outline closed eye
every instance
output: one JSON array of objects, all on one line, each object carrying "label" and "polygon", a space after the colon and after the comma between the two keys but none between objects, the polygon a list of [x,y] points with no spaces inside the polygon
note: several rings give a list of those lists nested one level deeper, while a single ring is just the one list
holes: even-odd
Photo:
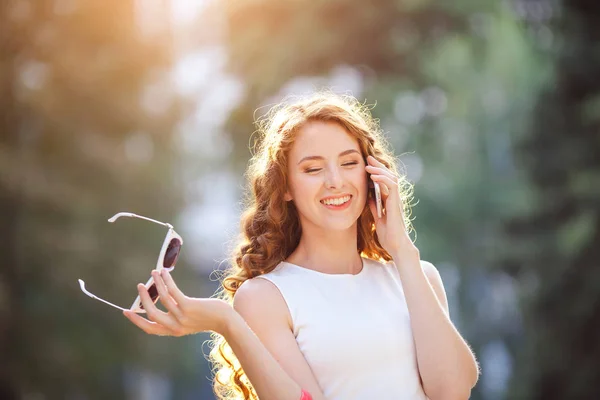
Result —
[{"label": "closed eye", "polygon": [[[312,173],[320,171],[323,168],[310,168],[305,170],[305,173]],[[342,166],[348,166],[357,165],[358,163],[358,161],[353,161],[349,162],[342,164]]]}]

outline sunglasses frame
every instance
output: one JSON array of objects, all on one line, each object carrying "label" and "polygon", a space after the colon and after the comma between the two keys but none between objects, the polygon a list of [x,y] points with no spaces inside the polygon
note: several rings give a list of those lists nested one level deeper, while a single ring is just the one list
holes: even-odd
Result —
[{"label": "sunglasses frame", "polygon": [[[171,224],[165,223],[129,212],[119,212],[109,219],[107,220],[112,223],[121,217],[128,217],[142,219],[168,227],[168,231],[163,242],[159,255],[155,269],[160,272],[163,269],[170,271],[174,269],[174,265],[166,269],[163,265],[166,252],[172,240],[177,239],[180,243],[180,248],[183,244],[183,238],[176,232]],[[125,311],[132,311],[138,313],[146,313],[142,305],[140,296],[138,295],[129,309],[118,306],[103,299],[86,290],[84,280],[78,279],[81,290],[88,296],[118,309]],[[144,286],[148,291],[154,283],[153,277],[151,276]],[[180,249],[176,257],[175,256],[174,264],[177,262],[180,253]],[[158,296],[152,301],[156,303],[160,296]]]}]

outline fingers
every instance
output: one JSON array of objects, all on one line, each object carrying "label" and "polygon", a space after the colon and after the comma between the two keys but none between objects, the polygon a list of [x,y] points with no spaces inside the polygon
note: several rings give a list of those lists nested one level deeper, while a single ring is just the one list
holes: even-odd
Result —
[{"label": "fingers", "polygon": [[398,188],[398,179],[395,174],[391,171],[382,163],[377,160],[374,157],[370,156],[367,159],[369,165],[366,166],[366,171],[371,174],[371,179],[372,177],[375,182],[377,179],[373,177],[379,175],[386,176],[391,180],[379,181],[384,185],[381,185],[382,194],[386,197],[390,195],[390,188]]},{"label": "fingers", "polygon": [[159,272],[155,270],[156,271],[152,271],[152,275],[157,288],[159,294],[159,298],[161,302],[169,312],[173,314],[178,320],[181,320],[181,311],[176,303],[169,293],[166,285]]},{"label": "fingers", "polygon": [[388,187],[386,186],[388,185],[380,185],[381,192],[384,198],[388,198],[386,197],[389,196],[390,192]]},{"label": "fingers", "polygon": [[[398,188],[398,182],[396,178],[392,179],[386,174],[379,175],[375,174],[371,174],[371,179],[376,182],[380,183],[380,186],[383,193],[383,200],[385,208],[385,214],[393,218],[397,212],[400,216],[402,213],[402,200],[399,193]],[[392,206],[397,202],[398,206]],[[391,203],[388,201],[391,200]]]},{"label": "fingers", "polygon": [[376,182],[380,183],[380,186],[385,199],[390,196],[399,197],[398,188],[398,182],[386,175],[378,175],[372,174],[371,179]]},{"label": "fingers", "polygon": [[368,156],[367,159],[368,164],[367,167],[369,167],[369,166],[381,169],[381,170],[389,172],[390,175],[393,176],[392,172],[382,163],[372,156]]},{"label": "fingers", "polygon": [[366,167],[366,171],[370,173],[372,175],[384,175],[388,177],[393,180],[397,181],[397,179],[395,175],[385,167],[381,168],[382,167],[376,167],[371,165],[367,165]]},{"label": "fingers", "polygon": [[166,285],[168,292],[175,301],[180,305],[185,301],[187,297],[179,290],[169,272],[165,269],[161,270],[161,275],[162,279]]},{"label": "fingers", "polygon": [[138,290],[143,307],[146,311],[147,315],[150,320],[159,324],[174,332],[178,330],[179,326],[175,318],[168,314],[158,309],[152,301],[149,294],[147,290],[143,284],[138,284]]},{"label": "fingers", "polygon": [[[387,175],[383,174],[372,174],[371,177],[374,181],[385,184],[387,190],[388,189],[392,188],[397,188],[398,184],[397,180],[392,178]],[[385,190],[383,187],[380,189]],[[391,194],[391,191],[387,192]]]},{"label": "fingers", "polygon": [[155,322],[150,321],[144,318],[132,311],[124,311],[123,313],[130,321],[141,329],[145,332],[149,334],[160,335],[169,335],[171,334],[170,330],[163,326]]},{"label": "fingers", "polygon": [[[124,311],[124,315],[137,326],[145,332],[149,334],[162,335],[181,336],[184,332],[183,326],[179,321],[182,314],[179,305],[180,303],[173,297],[179,297],[182,301],[186,298],[180,290],[176,287],[172,278],[168,275],[168,271],[164,270],[162,275],[156,271],[152,272],[153,281],[158,291],[161,302],[170,312],[166,313],[158,309],[152,301],[146,287],[142,284],[138,284],[138,290],[141,302],[147,314],[148,319],[144,318],[132,311]],[[171,288],[169,285],[167,279],[171,281]]]}]

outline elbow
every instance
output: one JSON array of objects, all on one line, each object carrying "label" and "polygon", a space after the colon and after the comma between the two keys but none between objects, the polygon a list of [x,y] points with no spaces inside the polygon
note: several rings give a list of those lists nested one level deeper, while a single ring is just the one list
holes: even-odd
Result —
[{"label": "elbow", "polygon": [[471,388],[469,387],[463,387],[465,388],[460,388],[454,389],[448,393],[449,394],[445,396],[444,395],[443,400],[467,400],[470,398],[471,394]]},{"label": "elbow", "polygon": [[480,375],[480,370],[478,364],[473,357],[472,362],[467,363],[465,367],[457,368],[450,372],[442,375],[441,379],[422,381],[425,393],[430,400],[467,400],[470,398],[472,389],[476,384]]},{"label": "elbow", "polygon": [[468,380],[468,378],[455,380],[454,382],[449,382],[443,386],[442,390],[438,391],[439,396],[430,398],[432,399],[447,400],[466,400],[470,399],[472,388],[476,385],[479,375],[478,369]]},{"label": "elbow", "polygon": [[430,400],[467,400],[470,398],[471,394],[472,385],[465,384],[458,381],[448,382],[445,384],[438,385],[435,387],[424,387],[425,393]]},{"label": "elbow", "polygon": [[473,389],[478,382],[481,371],[478,362],[474,359],[474,356],[471,364],[471,368],[469,369],[468,378],[468,386],[464,388],[464,391],[467,392],[467,397],[459,397],[468,399],[470,395],[472,387]]},{"label": "elbow", "polygon": [[436,393],[432,393],[426,392],[427,397],[431,400],[468,400],[471,395],[471,389],[467,387],[462,388],[458,387],[454,387],[452,388],[448,388],[442,391],[441,390]]}]

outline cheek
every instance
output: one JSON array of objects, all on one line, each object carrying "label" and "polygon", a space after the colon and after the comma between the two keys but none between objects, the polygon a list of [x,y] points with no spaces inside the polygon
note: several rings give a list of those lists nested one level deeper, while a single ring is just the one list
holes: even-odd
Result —
[{"label": "cheek", "polygon": [[365,173],[364,168],[363,166],[363,170],[358,170],[353,172],[353,176],[352,179],[354,183],[355,181],[355,186],[358,188],[364,188],[366,191],[368,177],[366,171]]},{"label": "cheek", "polygon": [[362,202],[365,204],[368,197],[369,186],[368,185],[370,179],[368,177],[366,173],[362,173],[357,179],[357,187],[359,190],[360,195],[359,196]]},{"label": "cheek", "polygon": [[290,185],[291,192],[297,202],[304,202],[311,197],[312,194],[318,191],[320,183],[317,177],[306,174],[295,176]]}]

